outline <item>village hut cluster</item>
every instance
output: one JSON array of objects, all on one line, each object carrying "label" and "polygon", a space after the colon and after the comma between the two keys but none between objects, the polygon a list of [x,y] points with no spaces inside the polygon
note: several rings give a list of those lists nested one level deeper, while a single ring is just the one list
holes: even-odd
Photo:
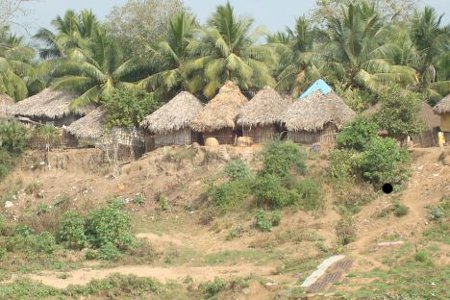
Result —
[{"label": "village hut cluster", "polygon": [[[227,144],[236,146],[238,139],[245,139],[246,145],[267,143],[279,139],[288,139],[301,144],[309,144],[334,145],[338,131],[357,116],[332,89],[323,80],[318,80],[297,99],[280,95],[270,87],[264,87],[251,99],[247,99],[236,84],[229,81],[219,90],[218,94],[205,105],[193,95],[184,90],[167,103],[151,114],[145,117],[139,128],[115,128],[109,131],[104,130],[106,112],[103,107],[72,110],[70,105],[76,95],[47,88],[40,93],[16,103],[7,95],[0,95],[0,118],[16,118],[28,124],[52,124],[61,128],[64,133],[65,146],[74,147],[115,144],[131,148],[130,152],[141,153],[165,146],[199,144],[208,145]],[[412,137],[414,144],[425,147],[435,146],[437,142],[436,138],[438,130],[442,130],[450,141],[450,95],[445,98],[433,109],[427,104],[423,102],[420,116],[427,126],[422,134]],[[370,109],[362,115],[367,116],[374,113],[379,109],[379,105]]]}]

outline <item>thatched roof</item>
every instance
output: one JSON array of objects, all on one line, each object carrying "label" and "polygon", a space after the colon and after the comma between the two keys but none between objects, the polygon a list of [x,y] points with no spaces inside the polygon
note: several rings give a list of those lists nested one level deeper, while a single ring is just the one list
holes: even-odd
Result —
[{"label": "thatched roof", "polygon": [[356,113],[348,107],[338,95],[333,92],[331,92],[325,95],[319,91],[317,91],[302,100],[295,101],[282,115],[282,119],[289,131],[315,131],[322,130],[327,123],[332,123],[340,129],[343,125],[343,124],[353,119],[356,115]]},{"label": "thatched roof", "polygon": [[193,95],[188,92],[184,91],[176,96],[170,101],[150,115],[146,117],[141,124],[142,127],[154,133],[161,134],[179,130],[186,127],[189,127],[193,119],[203,108],[203,104]]},{"label": "thatched roof", "polygon": [[75,110],[77,111],[71,111],[69,106],[72,100],[76,98],[76,96],[70,93],[62,91],[58,91],[47,88],[35,95],[20,101],[11,107],[10,114],[31,117],[43,117],[51,119],[60,118],[70,114],[75,114],[82,115],[91,110],[90,108]]},{"label": "thatched roof", "polygon": [[219,91],[219,92],[203,109],[194,119],[191,124],[191,128],[199,132],[210,132],[226,128],[235,128],[235,120],[241,108],[244,104],[248,103],[248,99],[242,94],[237,85],[230,81],[228,81]]},{"label": "thatched roof", "polygon": [[258,126],[256,125],[265,126],[281,122],[281,114],[294,102],[289,98],[280,96],[275,90],[270,87],[264,87],[247,103],[242,107],[239,114],[237,123],[242,126]]},{"label": "thatched roof", "polygon": [[425,102],[422,102],[421,112],[420,110],[419,115],[419,116],[422,121],[426,124],[428,128],[432,129],[440,126],[440,117],[433,111],[432,107]]},{"label": "thatched roof", "polygon": [[8,118],[10,114],[9,113],[10,108],[15,102],[12,98],[5,94],[0,94],[0,118],[3,119]]},{"label": "thatched roof", "polygon": [[434,108],[434,112],[440,115],[450,113],[450,94],[449,94],[440,101]]},{"label": "thatched roof", "polygon": [[72,123],[68,126],[65,130],[79,138],[92,138],[94,139],[102,137],[102,129],[104,121],[106,115],[106,111],[101,106],[91,112],[85,116]]}]

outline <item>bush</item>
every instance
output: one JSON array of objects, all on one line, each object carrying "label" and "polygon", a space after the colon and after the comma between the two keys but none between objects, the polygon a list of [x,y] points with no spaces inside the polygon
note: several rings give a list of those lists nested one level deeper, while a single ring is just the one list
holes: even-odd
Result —
[{"label": "bush", "polygon": [[88,240],[93,246],[99,248],[109,242],[120,248],[126,248],[132,245],[131,218],[127,213],[123,212],[116,208],[109,206],[95,210],[89,214],[86,220],[86,229],[85,233]]},{"label": "bush", "polygon": [[265,212],[265,211],[261,210],[257,212],[255,220],[255,227],[261,231],[266,232],[270,232],[274,226],[278,226],[280,224],[281,220],[282,217],[280,212],[278,211],[277,211],[270,215]]},{"label": "bush", "polygon": [[228,178],[232,181],[241,180],[245,180],[251,177],[251,173],[248,167],[245,162],[240,159],[238,159],[229,163],[225,168],[225,172]]},{"label": "bush", "polygon": [[353,224],[352,218],[350,217],[343,217],[338,223],[336,227],[336,233],[339,241],[342,245],[346,245],[352,242],[356,239],[356,230]]},{"label": "bush", "polygon": [[359,168],[362,174],[363,178],[376,185],[380,185],[384,183],[390,183],[394,185],[403,183],[408,177],[408,164],[410,161],[410,156],[407,151],[399,149],[395,140],[390,138],[376,138],[371,141],[367,147],[366,151],[362,153],[359,162]]},{"label": "bush", "polygon": [[282,142],[276,141],[267,145],[263,154],[263,166],[262,175],[272,175],[284,179],[289,178],[291,175],[290,171],[294,170],[300,174],[306,174],[306,166],[305,162],[306,158],[306,153],[296,144],[291,141]]},{"label": "bush", "polygon": [[86,246],[87,240],[85,235],[84,220],[82,216],[77,212],[73,211],[69,211],[64,214],[60,225],[59,234],[59,241],[63,242],[68,248],[75,249],[81,249]]},{"label": "bush", "polygon": [[[49,125],[45,124],[36,128],[34,132],[33,131],[34,136],[45,141],[45,143],[49,145],[50,147],[59,145],[61,142],[61,138],[56,127],[53,125],[49,124]],[[42,145],[45,146],[47,145]]]},{"label": "bush", "polygon": [[43,232],[42,234],[35,236],[35,249],[39,252],[41,252],[49,254],[53,253],[57,246],[56,241],[54,236],[48,232]]},{"label": "bush", "polygon": [[342,149],[346,149],[359,151],[363,151],[371,141],[373,139],[377,137],[379,126],[374,122],[362,117],[358,117],[355,121],[351,122],[348,126],[344,127],[337,137],[337,146]]},{"label": "bush", "polygon": [[267,174],[262,176],[258,176],[254,188],[254,194],[256,198],[258,206],[263,207],[276,208],[280,208],[288,206],[293,204],[297,196],[295,191],[290,191],[282,185],[282,179],[275,175]]},{"label": "bush", "polygon": [[418,251],[415,255],[415,260],[419,262],[424,262],[422,263],[428,262],[430,258],[429,257],[428,253],[426,252],[427,251],[422,250]]},{"label": "bush", "polygon": [[122,256],[121,252],[117,249],[118,248],[111,243],[112,242],[107,242],[100,247],[97,254],[97,258],[104,260],[116,261],[117,260]]},{"label": "bush", "polygon": [[206,295],[208,299],[215,296],[216,295],[221,291],[226,288],[226,283],[222,278],[216,277],[215,277],[213,281],[209,281],[201,284],[199,286],[199,290],[200,290]]},{"label": "bush", "polygon": [[10,237],[6,240],[6,247],[7,251],[12,252],[24,252],[29,254],[38,253],[45,253],[49,254],[53,253],[57,246],[55,239],[49,232],[44,232],[39,235],[30,234],[24,235],[17,235]]},{"label": "bush", "polygon": [[397,200],[394,204],[394,209],[393,211],[395,216],[400,217],[407,215],[409,211],[409,208],[400,202],[398,201]]},{"label": "bush", "polygon": [[332,178],[336,179],[340,182],[348,182],[353,183],[356,178],[358,168],[358,164],[360,153],[353,150],[342,149],[336,149],[331,152],[330,159],[330,174]]},{"label": "bush", "polygon": [[7,151],[12,154],[21,154],[25,149],[30,138],[30,131],[23,125],[17,121],[0,121],[0,143],[1,147]]},{"label": "bush", "polygon": [[315,181],[311,179],[305,179],[298,184],[296,189],[299,196],[298,204],[302,209],[307,211],[316,210],[320,208],[323,204],[323,194],[320,185]]},{"label": "bush", "polygon": [[227,182],[215,187],[211,188],[209,192],[209,195],[212,200],[213,204],[218,207],[223,211],[226,211],[239,205],[250,195],[251,191],[250,183],[247,181],[243,181],[235,181]]},{"label": "bush", "polygon": [[9,152],[5,150],[2,148],[0,148],[0,178],[2,178],[6,176],[9,172],[14,163],[14,159]]}]

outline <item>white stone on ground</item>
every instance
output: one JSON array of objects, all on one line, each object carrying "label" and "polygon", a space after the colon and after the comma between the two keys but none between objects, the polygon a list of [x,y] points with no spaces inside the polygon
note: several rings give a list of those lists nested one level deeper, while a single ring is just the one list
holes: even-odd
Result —
[{"label": "white stone on ground", "polygon": [[328,258],[322,262],[312,274],[308,277],[305,280],[302,284],[301,287],[306,288],[310,286],[316,282],[321,276],[325,274],[328,268],[335,263],[345,258],[345,255],[337,255]]}]

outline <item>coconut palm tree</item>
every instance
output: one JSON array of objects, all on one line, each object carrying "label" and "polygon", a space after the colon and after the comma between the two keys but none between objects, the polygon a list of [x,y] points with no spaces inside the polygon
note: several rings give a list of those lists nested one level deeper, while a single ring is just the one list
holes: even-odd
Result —
[{"label": "coconut palm tree", "polygon": [[186,13],[181,13],[173,18],[170,22],[167,40],[159,43],[156,47],[149,46],[148,49],[150,52],[150,70],[153,74],[139,82],[139,86],[151,90],[157,89],[158,94],[162,95],[167,94],[172,95],[182,90],[188,88],[187,80],[185,72],[185,66],[191,56],[188,51],[188,47],[192,40],[196,26],[195,19],[190,15]]},{"label": "coconut palm tree", "polygon": [[0,29],[0,92],[4,92],[17,100],[25,98],[28,94],[29,87],[33,82],[35,78],[35,69],[32,63],[35,53],[33,49],[23,44],[23,38],[11,34],[8,27],[4,27]]},{"label": "coconut palm tree", "polygon": [[331,75],[331,79],[341,82],[344,90],[352,87],[378,91],[383,85],[395,83],[405,86],[417,83],[416,71],[411,67],[394,64],[394,57],[399,50],[397,45],[392,41],[387,40],[388,30],[379,17],[374,7],[366,2],[359,2],[354,5],[342,6],[342,17],[327,17],[326,42],[322,52],[322,56],[324,60],[327,73]]},{"label": "coconut palm tree", "polygon": [[418,52],[418,60],[414,66],[419,74],[419,82],[418,87],[419,91],[423,92],[431,98],[438,99],[442,97],[439,92],[446,94],[450,93],[450,82],[446,80],[442,81],[438,81],[438,76],[437,65],[445,66],[445,58],[450,46],[450,27],[441,27],[443,15],[439,16],[433,8],[426,6],[423,11],[417,11],[411,22],[411,38]]},{"label": "coconut palm tree", "polygon": [[134,59],[125,60],[122,51],[118,45],[118,43],[107,34],[105,28],[101,27],[96,29],[87,46],[82,48],[74,48],[70,51],[67,51],[67,56],[61,61],[56,70],[56,77],[53,81],[52,85],[55,89],[59,89],[73,91],[81,95],[71,103],[72,108],[76,108],[98,103],[105,96],[110,95],[114,89],[124,87],[132,88],[135,86],[132,82],[138,81],[137,74],[141,74],[142,69],[146,67],[142,65],[139,59]]},{"label": "coconut palm tree", "polygon": [[81,47],[86,44],[86,39],[90,38],[93,34],[95,29],[100,25],[95,15],[89,10],[83,10],[79,15],[72,10],[67,10],[63,17],[57,16],[51,23],[56,30],[55,32],[45,28],[41,28],[33,37],[43,43],[44,43],[45,47],[39,49],[39,54],[42,59],[55,58],[64,56],[64,52],[69,49],[77,47]]},{"label": "coconut palm tree", "polygon": [[261,32],[257,30],[250,32],[254,20],[247,18],[238,18],[235,14],[232,6],[228,3],[223,6],[218,6],[216,10],[208,22],[208,27],[204,28],[201,34],[200,41],[189,44],[189,51],[199,57],[193,60],[186,66],[188,77],[193,78],[190,82],[190,91],[202,89],[205,96],[212,97],[223,84],[228,80],[232,80],[244,90],[248,90],[255,87],[261,87],[265,85],[274,85],[275,82],[271,75],[271,65],[274,61],[274,56],[272,51],[269,47],[262,45],[257,45],[256,40],[261,36]]},{"label": "coconut palm tree", "polygon": [[268,41],[275,50],[278,55],[278,67],[275,71],[277,82],[276,88],[282,92],[292,92],[292,96],[297,96],[313,81],[317,79],[320,75],[318,67],[319,61],[315,60],[317,53],[315,53],[314,47],[317,37],[320,33],[318,29],[311,28],[311,22],[304,17],[301,17],[296,19],[296,25],[294,30],[288,29],[286,34],[282,33],[278,33],[268,38]]}]

